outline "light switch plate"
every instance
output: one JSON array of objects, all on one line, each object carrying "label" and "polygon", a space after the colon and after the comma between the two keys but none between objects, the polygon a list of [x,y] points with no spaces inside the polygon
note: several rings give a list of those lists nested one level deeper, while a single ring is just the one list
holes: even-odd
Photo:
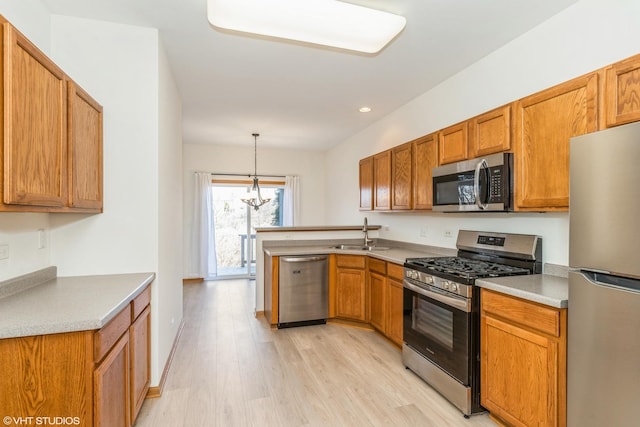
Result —
[{"label": "light switch plate", "polygon": [[7,244],[2,244],[4,245],[0,245],[0,260],[4,259],[8,259],[10,254],[9,247],[9,245]]}]

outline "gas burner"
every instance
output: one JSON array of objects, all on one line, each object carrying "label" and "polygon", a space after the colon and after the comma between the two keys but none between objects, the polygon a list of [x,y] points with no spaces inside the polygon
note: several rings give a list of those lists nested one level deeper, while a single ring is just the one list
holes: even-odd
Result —
[{"label": "gas burner", "polygon": [[460,257],[439,257],[435,258],[422,258],[406,259],[406,265],[421,270],[427,273],[436,274],[440,273],[454,276],[470,280],[479,278],[529,274],[529,270],[497,263],[477,260]]}]

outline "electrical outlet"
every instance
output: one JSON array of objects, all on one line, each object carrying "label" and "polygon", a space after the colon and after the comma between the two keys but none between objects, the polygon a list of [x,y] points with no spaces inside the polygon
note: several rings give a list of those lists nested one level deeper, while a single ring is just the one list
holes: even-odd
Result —
[{"label": "electrical outlet", "polygon": [[422,237],[426,238],[427,236],[427,229],[426,227],[422,227],[420,230],[420,237]]},{"label": "electrical outlet", "polygon": [[444,237],[448,238],[452,238],[453,236],[453,232],[450,230],[445,230],[443,233]]},{"label": "electrical outlet", "polygon": [[9,245],[7,244],[2,244],[4,245],[0,245],[0,260],[4,259],[8,259],[10,255],[9,249]]}]

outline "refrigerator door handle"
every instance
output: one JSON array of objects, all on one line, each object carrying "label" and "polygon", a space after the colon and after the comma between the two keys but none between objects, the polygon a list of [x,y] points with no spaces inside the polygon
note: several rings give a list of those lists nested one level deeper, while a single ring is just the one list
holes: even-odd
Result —
[{"label": "refrigerator door handle", "polygon": [[638,293],[640,290],[640,279],[629,278],[611,274],[608,272],[602,272],[594,270],[581,270],[579,273],[583,275],[585,279],[597,285],[616,289],[625,290]]}]

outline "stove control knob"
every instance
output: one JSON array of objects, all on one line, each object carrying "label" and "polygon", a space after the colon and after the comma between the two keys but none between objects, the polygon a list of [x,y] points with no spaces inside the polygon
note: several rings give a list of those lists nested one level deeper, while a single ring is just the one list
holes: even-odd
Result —
[{"label": "stove control knob", "polygon": [[426,276],[425,278],[425,282],[429,284],[433,284],[434,282],[434,280],[432,276]]},{"label": "stove control knob", "polygon": [[450,290],[453,292],[458,292],[458,285],[454,283],[451,283]]},{"label": "stove control knob", "polygon": [[442,286],[443,289],[448,290],[449,290],[449,288],[450,282],[448,281],[443,281]]}]

